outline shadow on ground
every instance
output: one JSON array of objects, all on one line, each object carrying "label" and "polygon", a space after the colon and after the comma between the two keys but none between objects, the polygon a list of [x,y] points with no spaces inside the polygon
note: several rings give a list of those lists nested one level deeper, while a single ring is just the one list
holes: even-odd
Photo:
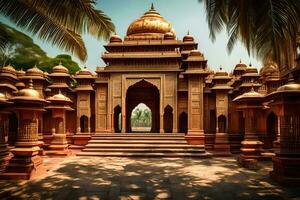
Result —
[{"label": "shadow on ground", "polygon": [[57,166],[48,172],[44,177],[29,181],[0,181],[1,187],[6,191],[5,198],[16,199],[123,199],[227,199],[295,199],[300,197],[300,190],[296,188],[285,188],[278,185],[274,182],[270,180],[268,173],[272,168],[271,162],[261,162],[261,169],[258,171],[250,171],[238,167],[234,158],[220,158],[197,160],[199,159],[186,159],[150,158],[146,159],[136,158],[110,158],[80,157],[68,157],[70,158],[56,160]]}]

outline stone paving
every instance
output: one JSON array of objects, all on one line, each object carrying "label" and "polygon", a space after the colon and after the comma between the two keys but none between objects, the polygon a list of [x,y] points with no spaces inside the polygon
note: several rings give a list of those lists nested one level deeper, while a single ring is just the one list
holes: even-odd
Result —
[{"label": "stone paving", "polygon": [[45,174],[31,181],[8,181],[0,180],[0,199],[56,199],[60,200],[67,199],[174,199],[182,200],[187,199],[220,199],[224,200],[233,199],[300,199],[300,188],[288,188],[282,187],[270,180],[268,173],[272,168],[272,163],[269,161],[260,162],[260,169],[257,171],[246,170],[238,167],[235,158],[190,159],[188,158],[117,158],[81,157],[72,156],[64,158],[53,158],[45,157],[44,160],[48,170]]}]

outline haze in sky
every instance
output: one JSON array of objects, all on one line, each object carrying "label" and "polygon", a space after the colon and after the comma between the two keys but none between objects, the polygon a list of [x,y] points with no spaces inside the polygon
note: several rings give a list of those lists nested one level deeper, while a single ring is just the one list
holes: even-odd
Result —
[{"label": "haze in sky", "polygon": [[[138,18],[149,9],[152,2],[157,11],[172,24],[177,36],[181,40],[188,31],[193,35],[198,45],[199,50],[204,53],[205,57],[208,61],[208,66],[214,70],[218,70],[222,66],[226,71],[231,72],[236,64],[241,60],[248,65],[251,62],[253,66],[260,68],[261,66],[261,62],[249,56],[245,48],[238,42],[232,53],[229,55],[226,48],[228,38],[225,30],[217,35],[216,41],[212,42],[209,37],[209,33],[204,5],[197,0],[98,0],[96,7],[108,15],[112,20],[116,27],[116,32],[123,38],[126,34],[127,29],[131,22]],[[88,53],[88,58],[86,63],[81,63],[78,59],[74,58],[82,66],[86,65],[91,70],[95,70],[97,66],[105,66],[104,62],[101,59],[101,54],[106,50],[102,47],[108,41],[98,40],[88,35],[84,35],[83,38],[85,42]],[[53,57],[64,52],[50,45],[50,44],[33,37],[35,42],[39,45],[46,51],[48,55]],[[1,17],[1,21],[5,23],[9,22]],[[30,34],[19,28],[17,28],[18,30],[30,35]]]}]

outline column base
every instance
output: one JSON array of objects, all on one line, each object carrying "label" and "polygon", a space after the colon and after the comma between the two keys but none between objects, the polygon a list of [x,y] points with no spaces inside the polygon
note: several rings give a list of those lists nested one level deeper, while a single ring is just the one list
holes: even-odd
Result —
[{"label": "column base", "polygon": [[205,136],[203,131],[188,131],[187,135],[185,135],[185,138],[188,144],[195,145],[204,145],[205,143]]},{"label": "column base", "polygon": [[37,147],[25,148],[16,148],[11,150],[11,151],[14,155],[14,157],[10,160],[8,165],[7,165],[5,170],[4,173],[0,174],[0,179],[23,179],[28,180],[33,178],[45,172],[45,171],[42,164],[43,162],[43,158],[38,155],[39,149],[39,147],[35,146]]},{"label": "column base", "polygon": [[9,152],[8,145],[6,144],[0,144],[0,173],[4,171],[5,169],[5,168],[9,162],[9,161],[11,158],[10,154],[9,156]]},{"label": "column base", "polygon": [[53,139],[49,147],[50,151],[47,151],[46,153],[47,155],[56,156],[67,156],[71,154],[71,152],[72,151],[68,150],[68,143],[66,138],[66,134],[54,134],[53,137]]},{"label": "column base", "polygon": [[300,186],[300,154],[276,154],[276,156],[272,158],[273,162],[273,170],[270,174],[271,178],[277,182],[283,185],[290,186]]},{"label": "column base", "polygon": [[240,155],[238,158],[238,164],[243,167],[248,169],[257,170],[258,168],[258,163],[257,159],[258,161],[257,157],[246,156],[244,155]]},{"label": "column base", "polygon": [[72,137],[74,145],[86,145],[91,138],[91,135],[85,134],[75,134],[77,135],[73,135]]},{"label": "column base", "polygon": [[230,144],[228,142],[228,134],[226,133],[216,133],[215,143],[214,146],[214,150],[213,155],[218,156],[230,156],[232,155],[230,151]]},{"label": "column base", "polygon": [[256,169],[258,168],[257,161],[262,159],[261,153],[262,151],[262,147],[263,143],[258,140],[245,140],[241,142],[242,146],[241,149],[241,154],[238,159],[239,164],[243,167],[251,169]]}]

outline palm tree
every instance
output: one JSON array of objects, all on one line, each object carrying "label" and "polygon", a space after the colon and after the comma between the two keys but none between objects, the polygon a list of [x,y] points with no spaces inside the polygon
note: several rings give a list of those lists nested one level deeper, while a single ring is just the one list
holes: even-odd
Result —
[{"label": "palm tree", "polygon": [[[81,61],[85,61],[87,57],[86,49],[83,41],[80,35],[87,33],[99,38],[107,39],[114,30],[114,26],[110,18],[101,11],[94,8],[95,2],[94,0],[0,0],[0,14],[8,18],[19,27],[24,29],[39,37],[41,39],[51,43],[56,46],[64,50],[75,54]],[[0,35],[0,48],[4,46],[5,42]]]},{"label": "palm tree", "polygon": [[300,0],[199,0],[200,2],[204,2],[207,14],[207,18],[210,31],[210,35],[213,40],[216,38],[216,34],[226,27],[229,36],[229,40],[227,46],[228,51],[231,52],[237,40],[240,39],[247,49],[249,54],[251,53],[256,56],[264,60],[271,58],[279,64],[281,72],[284,67],[293,68],[296,50],[296,42],[300,20]]}]

